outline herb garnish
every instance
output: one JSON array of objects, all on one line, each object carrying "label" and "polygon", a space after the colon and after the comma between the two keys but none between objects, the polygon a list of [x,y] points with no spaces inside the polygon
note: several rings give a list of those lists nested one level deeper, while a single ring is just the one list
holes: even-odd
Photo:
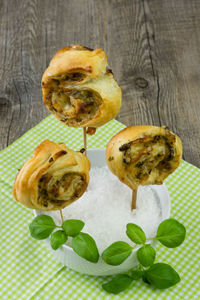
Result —
[{"label": "herb garnish", "polygon": [[[142,279],[146,283],[154,286],[160,289],[166,289],[176,284],[181,280],[178,274],[170,265],[163,263],[154,263],[156,255],[155,249],[149,244],[149,240],[158,240],[160,243],[169,248],[174,248],[180,245],[184,241],[186,233],[185,227],[175,219],[169,218],[171,219],[164,220],[159,226],[155,237],[147,239],[143,230],[137,225],[131,223],[127,224],[127,228],[126,235],[136,244],[132,247],[126,243],[126,248],[131,250],[127,256],[127,257],[131,254],[132,250],[139,245],[142,245],[136,252],[136,254],[139,264],[138,268],[131,269],[125,274],[116,275],[112,280],[107,283],[102,285],[102,288],[106,291],[110,293],[116,294],[127,289],[134,280]],[[122,260],[121,255],[123,249],[118,246],[120,242],[116,242],[103,251],[102,258],[106,263],[113,265],[112,260],[115,257],[115,265],[119,265],[125,260]],[[107,251],[112,247],[112,252]]]},{"label": "herb garnish", "polygon": [[[180,277],[176,271],[169,265],[164,263],[154,263],[156,256],[156,251],[149,243],[150,240],[157,240],[163,245],[169,248],[174,248],[179,246],[184,241],[186,233],[185,227],[175,219],[169,218],[171,219],[164,220],[158,227],[157,232],[155,237],[147,239],[145,234],[141,227],[132,223],[127,224],[126,229],[127,227],[126,233],[130,240],[136,244],[132,246],[123,241],[118,241],[112,244],[102,252],[102,258],[107,264],[117,266],[124,262],[131,254],[133,249],[137,247],[136,256],[139,263],[138,267],[130,269],[127,273],[114,276],[110,281],[102,285],[102,288],[109,293],[117,294],[129,288],[133,281],[141,279],[146,283],[154,286],[159,289],[166,289],[176,284],[180,281]],[[67,241],[69,235],[72,237],[72,248],[81,257],[93,263],[97,263],[99,259],[99,253],[94,239],[88,234],[81,232],[84,226],[84,221],[72,219],[64,221],[61,226],[57,226],[52,218],[46,215],[38,215],[32,222],[29,227],[30,233],[33,238],[40,240],[50,237],[50,243],[53,249],[56,250]],[[54,231],[57,228],[61,229]]]},{"label": "herb garnish", "polygon": [[[78,255],[87,260],[94,263],[97,263],[99,258],[99,253],[95,242],[93,238],[88,234],[81,232],[81,231],[85,225],[83,221],[74,219],[70,219],[63,222],[61,226],[57,226],[51,216],[43,215],[38,215],[32,222],[29,227],[30,232],[32,237],[39,240],[44,239],[50,237],[50,242],[52,249],[56,250],[66,242],[68,238],[68,236],[72,237],[72,248]],[[53,231],[57,228],[61,228],[61,230]]]}]

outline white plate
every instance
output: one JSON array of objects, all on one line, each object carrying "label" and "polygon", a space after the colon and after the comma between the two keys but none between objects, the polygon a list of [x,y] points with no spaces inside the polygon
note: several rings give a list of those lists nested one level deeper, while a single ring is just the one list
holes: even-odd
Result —
[{"label": "white plate", "polygon": [[[51,250],[54,254],[58,260],[58,261],[72,269],[81,273],[92,275],[108,275],[125,272],[129,270],[131,265],[132,268],[138,264],[136,257],[136,249],[134,249],[132,253],[121,265],[117,266],[111,266],[107,264],[100,258],[98,263],[92,263],[78,256],[72,249],[72,248],[67,245],[64,245],[55,251]],[[164,183],[163,185],[152,185],[151,187],[156,194],[160,201],[161,210],[162,214],[162,220],[169,218],[170,214],[170,200],[167,188]],[[95,167],[102,167],[106,165],[105,154],[105,149],[95,149],[93,150],[88,150],[87,154],[92,166]],[[38,215],[44,213],[41,211],[35,211],[35,215]],[[51,249],[49,242],[49,240],[46,240],[49,246],[49,249]]]}]

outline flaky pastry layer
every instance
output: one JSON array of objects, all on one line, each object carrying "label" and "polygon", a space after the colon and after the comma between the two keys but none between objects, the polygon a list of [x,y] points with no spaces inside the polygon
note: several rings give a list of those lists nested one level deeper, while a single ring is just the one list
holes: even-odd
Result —
[{"label": "flaky pastry layer", "polygon": [[106,151],[106,160],[109,168],[120,180],[132,189],[136,189],[139,185],[162,184],[165,178],[175,170],[179,166],[182,155],[182,146],[180,138],[169,130],[167,127],[145,126],[132,126],[124,129],[114,136],[108,143]]},{"label": "flaky pastry layer", "polygon": [[62,143],[60,144],[55,143],[48,140],[43,141],[34,151],[33,157],[26,162],[17,174],[13,190],[13,195],[16,200],[25,206],[29,208],[43,210],[53,210],[62,209],[76,200],[85,192],[89,181],[89,175],[90,163],[86,156],[79,152],[74,151],[70,149]]},{"label": "flaky pastry layer", "polygon": [[117,83],[114,79],[111,70],[106,70],[107,62],[107,58],[104,51],[101,49],[92,50],[79,45],[74,45],[60,50],[55,54],[42,78],[43,102],[52,113],[62,122],[69,126],[78,127],[93,127],[95,128],[103,125],[115,117],[119,111],[121,104],[121,90]]}]

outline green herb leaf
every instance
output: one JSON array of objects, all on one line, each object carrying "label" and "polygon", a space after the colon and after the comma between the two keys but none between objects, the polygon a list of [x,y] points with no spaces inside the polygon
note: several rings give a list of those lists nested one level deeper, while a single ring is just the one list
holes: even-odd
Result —
[{"label": "green herb leaf", "polygon": [[156,256],[156,252],[152,246],[148,244],[149,245],[145,245],[138,249],[136,253],[137,255],[138,260],[142,266],[143,265],[145,267],[151,266],[154,262]]},{"label": "green herb leaf", "polygon": [[145,272],[143,272],[142,279],[145,283],[150,285],[150,283],[147,279],[146,274],[145,276]]},{"label": "green herb leaf", "polygon": [[161,223],[160,224],[157,231],[156,239],[160,241],[163,245],[169,248],[174,248],[178,246],[184,241],[186,233],[186,230],[184,226],[176,220],[171,218],[166,220],[165,220]]},{"label": "green herb leaf", "polygon": [[161,289],[165,289],[170,287],[176,284],[180,281],[180,278],[178,274],[172,267],[167,264],[161,263],[157,263],[153,265],[150,268],[144,272],[144,275],[148,282],[153,285],[157,288]]},{"label": "green herb leaf", "polygon": [[62,225],[62,227],[67,235],[70,236],[74,237],[74,236],[78,235],[83,228],[85,224],[83,221],[74,219],[70,219],[65,221],[64,221]]},{"label": "green herb leaf", "polygon": [[50,216],[44,215],[40,215],[36,217],[29,226],[29,229],[32,237],[38,240],[46,239],[52,232],[56,227],[56,225],[54,221]]},{"label": "green herb leaf", "polygon": [[96,263],[97,263],[99,258],[99,253],[96,244],[94,240],[89,234],[83,233],[82,232],[77,235],[78,236],[73,237],[72,242],[72,247],[75,252],[80,256],[91,262]]},{"label": "green herb leaf", "polygon": [[112,244],[106,249],[104,250],[102,254],[102,258],[107,264],[112,265],[119,265],[130,255],[132,251],[132,247],[127,243],[122,241],[119,241]]},{"label": "green herb leaf", "polygon": [[127,233],[127,235],[134,243],[139,244],[144,244],[146,241],[146,237],[144,232],[141,227],[137,225],[132,223],[128,223],[127,226],[126,235]]},{"label": "green herb leaf", "polygon": [[138,279],[142,278],[143,272],[140,270],[134,270],[129,273],[130,277],[134,280],[140,280]]},{"label": "green herb leaf", "polygon": [[133,280],[131,277],[125,274],[117,274],[112,280],[107,283],[102,285],[102,288],[109,293],[117,294],[125,290],[129,287]]},{"label": "green herb leaf", "polygon": [[67,241],[67,237],[66,233],[62,230],[59,230],[55,232],[51,235],[50,244],[51,242],[51,247],[55,250],[56,250]]}]

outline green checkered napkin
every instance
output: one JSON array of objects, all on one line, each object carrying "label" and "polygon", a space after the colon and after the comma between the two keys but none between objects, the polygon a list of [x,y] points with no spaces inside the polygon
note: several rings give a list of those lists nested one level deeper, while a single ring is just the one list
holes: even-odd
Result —
[{"label": "green checkered napkin", "polygon": [[[47,248],[43,241],[37,241],[31,238],[29,234],[28,226],[33,218],[33,212],[14,201],[11,194],[13,184],[17,171],[32,154],[34,148],[46,138],[56,142],[63,142],[75,150],[79,150],[83,147],[82,129],[67,127],[56,120],[52,114],[7,148],[0,152],[0,169],[1,225],[0,264],[1,268],[0,283],[0,299],[11,300],[35,300],[85,299],[89,300],[106,299],[160,299],[165,300],[170,299],[200,299],[199,276],[199,233],[198,229],[199,225],[200,173],[199,169],[183,161],[178,169],[165,181],[169,190],[172,204],[171,215],[176,218],[186,226],[187,234],[185,242],[178,249],[168,249],[159,245],[157,261],[169,263],[178,271],[182,280],[178,285],[166,290],[158,290],[150,287],[141,282],[134,282],[128,290],[116,296],[105,293],[101,288],[101,284],[110,278],[98,277],[83,275],[73,271],[57,262],[52,254]],[[88,136],[88,142],[89,148],[104,148],[111,137],[125,126],[114,120],[98,129],[94,136]]]}]

